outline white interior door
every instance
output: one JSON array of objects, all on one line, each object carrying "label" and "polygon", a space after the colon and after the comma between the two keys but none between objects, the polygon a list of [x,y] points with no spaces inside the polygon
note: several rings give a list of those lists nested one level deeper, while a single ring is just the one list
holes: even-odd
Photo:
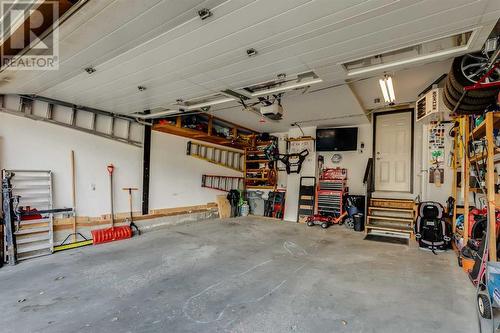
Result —
[{"label": "white interior door", "polygon": [[376,127],[375,168],[375,191],[387,191],[410,192],[411,188],[411,159],[412,137],[411,128],[412,116],[411,112],[403,112],[376,116]]}]

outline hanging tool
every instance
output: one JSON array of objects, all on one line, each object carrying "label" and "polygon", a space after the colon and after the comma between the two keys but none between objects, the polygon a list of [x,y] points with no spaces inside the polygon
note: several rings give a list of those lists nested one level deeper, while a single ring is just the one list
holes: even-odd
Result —
[{"label": "hanging tool", "polygon": [[110,190],[111,212],[111,227],[106,229],[92,230],[93,242],[94,245],[108,242],[130,238],[132,235],[132,230],[130,226],[124,226],[114,227],[114,207],[113,176],[114,168],[113,164],[109,164],[107,168],[109,174],[110,182]]},{"label": "hanging tool", "polygon": [[[16,240],[14,234],[14,230],[15,226],[14,222],[16,218],[15,215],[15,210],[13,204],[11,179],[15,174],[8,172],[4,172],[2,183],[3,209],[3,222],[5,245],[6,252],[5,252],[9,265],[17,265]],[[0,258],[0,262],[1,260],[3,263],[4,258]]]},{"label": "hanging tool", "polygon": [[132,195],[132,191],[135,191],[139,189],[137,188],[123,188],[124,191],[128,191],[129,197],[129,202],[130,214],[128,220],[129,225],[131,228],[135,228],[136,231],[139,236],[141,234],[141,232],[136,224],[134,223],[133,218],[133,214]]},{"label": "hanging tool", "polygon": [[[92,240],[87,238],[79,232],[77,232],[77,226],[76,203],[76,176],[75,157],[75,153],[72,149],[70,157],[71,166],[72,182],[72,203],[73,207],[72,226],[72,233],[67,236],[59,245],[54,246],[54,252],[86,246],[94,244]],[[67,242],[71,236],[72,240],[71,243],[67,243]],[[78,241],[79,236],[82,240]]]},{"label": "hanging tool", "polygon": [[72,196],[73,212],[74,210],[73,217],[73,226],[72,224],[73,230],[73,235],[72,233],[73,239],[73,243],[76,243],[77,239],[77,226],[76,205],[76,182],[75,161],[75,154],[73,150],[71,152],[70,158],[71,162],[72,184]]}]

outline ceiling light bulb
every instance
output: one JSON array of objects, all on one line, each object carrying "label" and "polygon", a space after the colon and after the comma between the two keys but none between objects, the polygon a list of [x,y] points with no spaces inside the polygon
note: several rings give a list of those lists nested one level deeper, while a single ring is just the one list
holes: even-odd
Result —
[{"label": "ceiling light bulb", "polygon": [[202,21],[212,16],[213,15],[210,9],[205,8],[198,10],[198,14]]},{"label": "ceiling light bulb", "polygon": [[384,98],[385,103],[392,103],[396,100],[395,95],[394,89],[393,82],[391,77],[386,75],[384,78],[379,80],[379,84]]},{"label": "ceiling light bulb", "polygon": [[251,49],[247,49],[246,52],[249,57],[253,57],[253,56],[257,55],[258,51],[253,48],[249,48]]},{"label": "ceiling light bulb", "polygon": [[395,94],[393,84],[392,77],[388,76],[386,80],[386,83],[388,90],[390,102],[394,102],[396,98],[395,99]]},{"label": "ceiling light bulb", "polygon": [[385,102],[388,103],[390,102],[389,97],[389,96],[388,92],[386,88],[385,81],[384,79],[380,79],[379,82],[381,90],[382,91]]}]

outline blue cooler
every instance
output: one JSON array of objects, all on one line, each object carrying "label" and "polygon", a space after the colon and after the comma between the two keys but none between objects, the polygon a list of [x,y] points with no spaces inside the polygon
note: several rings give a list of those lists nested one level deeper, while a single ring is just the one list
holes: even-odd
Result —
[{"label": "blue cooler", "polygon": [[500,308],[500,262],[487,262],[486,278],[488,291],[492,305],[492,307]]}]

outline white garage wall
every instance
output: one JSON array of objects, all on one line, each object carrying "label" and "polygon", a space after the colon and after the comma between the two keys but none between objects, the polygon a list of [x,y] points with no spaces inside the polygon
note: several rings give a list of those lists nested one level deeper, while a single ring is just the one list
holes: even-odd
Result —
[{"label": "white garage wall", "polygon": [[[353,151],[339,152],[342,156],[342,162],[335,164],[331,161],[334,152],[318,152],[319,155],[323,155],[325,159],[325,166],[329,168],[334,168],[339,167],[348,169],[348,178],[349,194],[354,195],[365,195],[365,187],[363,183],[363,179],[365,170],[368,160],[372,155],[372,145],[373,137],[371,124],[367,124],[358,126],[358,151]],[[364,148],[361,150],[361,143],[364,143]]]},{"label": "white garage wall", "polygon": [[[70,156],[71,150],[75,150],[77,197],[77,211],[79,216],[99,216],[110,212],[109,193],[109,179],[106,167],[111,162],[115,165],[114,181],[115,197],[115,212],[128,212],[128,195],[122,187],[137,187],[141,190],[134,192],[134,211],[141,211],[142,189],[142,149],[121,143],[47,123],[0,113],[0,168],[11,169],[52,170],[54,175],[54,205],[59,208],[72,206],[71,190],[71,173]],[[186,147],[187,139],[153,131],[152,138],[150,187],[150,209],[154,209],[200,205],[215,201],[216,196],[225,192],[201,188],[201,175],[205,173],[230,176],[242,176],[242,174],[186,155]]]},{"label": "white garage wall", "polygon": [[[348,183],[350,194],[357,195],[365,195],[365,187],[363,183],[363,178],[367,162],[372,155],[372,128],[371,124],[365,124],[352,127],[358,127],[358,150],[351,152],[339,152],[343,158],[341,163],[333,164],[331,161],[334,152],[314,152],[310,154],[307,160],[304,164],[300,175],[292,174],[287,176],[286,173],[280,173],[280,178],[282,175],[288,178],[285,182],[287,186],[285,220],[290,221],[296,221],[298,205],[298,195],[300,179],[301,176],[316,176],[317,156],[322,155],[325,159],[325,167],[330,168],[334,168],[339,167],[348,169]],[[316,137],[316,127],[303,127],[305,135]],[[289,132],[287,133],[288,137],[300,137],[302,134],[298,128],[291,128]],[[364,149],[361,149],[361,143],[364,143]]]},{"label": "white garage wall", "polygon": [[[285,207],[285,213],[284,220],[297,222],[298,203],[300,184],[300,177],[310,176],[314,177],[316,174],[316,164],[317,158],[315,152],[311,152],[303,163],[300,174],[293,173],[287,176],[287,183]],[[288,138],[296,138],[302,136],[302,135],[314,137],[316,136],[316,127],[314,126],[302,128],[304,134],[296,127],[290,129],[288,133]]]},{"label": "white garage wall", "polygon": [[176,136],[158,132],[153,132],[152,139],[151,162],[150,203],[150,209],[169,208],[196,205],[201,205],[215,201],[217,195],[226,194],[224,192],[200,187],[202,174],[207,174],[242,177],[242,173],[195,158],[186,155],[186,150],[188,139]]},{"label": "white garage wall", "polygon": [[[71,150],[75,151],[77,197],[77,211],[80,216],[97,216],[110,212],[109,189],[109,178],[106,166],[112,162],[116,167],[114,175],[115,203],[115,212],[128,212],[128,194],[121,190],[124,187],[141,187],[142,177],[142,149],[107,139],[51,124],[6,114],[0,114],[0,168],[10,169],[47,170],[52,170],[54,179],[54,206],[59,208],[72,206],[71,187],[71,166],[70,158]],[[140,207],[141,194],[137,190],[134,197],[136,210]]]}]

